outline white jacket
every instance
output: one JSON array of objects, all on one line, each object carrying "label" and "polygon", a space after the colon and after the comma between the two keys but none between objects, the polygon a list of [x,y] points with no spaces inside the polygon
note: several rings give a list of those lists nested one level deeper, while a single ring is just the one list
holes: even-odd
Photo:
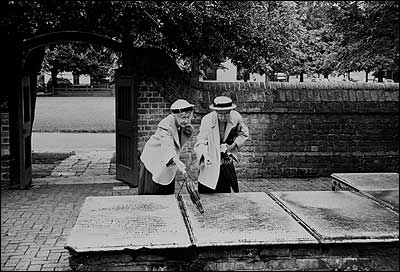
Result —
[{"label": "white jacket", "polygon": [[[221,156],[220,153],[220,138],[217,115],[216,111],[213,111],[204,116],[201,121],[200,129],[194,149],[200,170],[198,181],[202,184],[212,189],[216,189],[217,182],[219,177]],[[239,149],[249,137],[249,131],[247,126],[245,125],[241,116],[237,111],[231,110],[230,113],[230,119],[226,126],[223,141],[225,141],[230,133],[231,129],[236,128],[238,129],[238,134],[234,141],[236,143],[236,147],[230,152],[238,159],[237,153]],[[203,154],[208,154],[212,164],[208,166],[200,165],[200,160]]]},{"label": "white jacket", "polygon": [[181,147],[190,139],[193,134],[193,129],[191,125],[186,126],[184,129],[190,131],[190,135],[184,135],[182,132],[181,138],[181,142],[179,142],[179,136],[174,116],[171,114],[161,120],[156,131],[145,144],[140,158],[149,172],[151,172],[153,181],[159,184],[166,185],[170,184],[175,177],[177,170],[176,164],[168,166],[166,165],[174,156],[179,156]]}]

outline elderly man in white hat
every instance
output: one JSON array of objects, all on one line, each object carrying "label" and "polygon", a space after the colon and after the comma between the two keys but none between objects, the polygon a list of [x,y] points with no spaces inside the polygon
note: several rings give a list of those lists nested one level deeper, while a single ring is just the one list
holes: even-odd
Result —
[{"label": "elderly man in white hat", "polygon": [[178,99],[170,106],[171,113],[159,122],[157,130],[146,143],[140,157],[141,163],[139,177],[138,194],[174,194],[175,186],[175,178],[177,170],[186,175],[186,165],[179,159],[181,147],[193,136],[193,128],[191,125],[191,120],[193,116],[194,105],[183,99]]},{"label": "elderly man in white hat", "polygon": [[239,192],[238,183],[233,161],[238,161],[238,153],[239,149],[249,137],[249,132],[248,128],[244,123],[241,115],[235,110],[236,106],[228,96],[219,96],[214,99],[213,104],[208,107],[213,111],[203,117],[201,121],[200,129],[194,149],[199,167],[198,188],[199,193],[230,193],[232,188],[234,192]]}]

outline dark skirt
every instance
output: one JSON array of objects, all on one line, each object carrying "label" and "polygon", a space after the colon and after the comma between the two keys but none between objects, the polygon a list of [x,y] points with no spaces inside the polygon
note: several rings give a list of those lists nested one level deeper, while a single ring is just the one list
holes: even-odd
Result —
[{"label": "dark skirt", "polygon": [[234,165],[232,160],[226,159],[223,158],[220,167],[220,172],[219,176],[215,190],[212,189],[200,183],[198,183],[198,191],[200,194],[219,193],[230,193],[231,191],[231,187],[234,192],[239,192],[238,183],[237,177]]},{"label": "dark skirt", "polygon": [[140,164],[140,169],[138,187],[138,195],[167,195],[174,194],[175,188],[175,178],[170,184],[166,185],[163,185],[156,183],[152,180],[152,174],[146,168],[142,161]]}]

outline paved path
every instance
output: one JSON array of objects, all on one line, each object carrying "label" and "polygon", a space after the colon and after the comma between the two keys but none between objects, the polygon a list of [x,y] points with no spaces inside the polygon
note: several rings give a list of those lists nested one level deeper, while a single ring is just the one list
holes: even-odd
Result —
[{"label": "paved path", "polygon": [[[110,166],[112,151],[91,152],[85,153],[79,153],[65,160],[53,170],[51,177],[33,180],[33,187],[29,190],[12,190],[1,193],[1,271],[29,270],[42,271],[69,271],[69,252],[63,248],[79,213],[86,196],[104,196],[137,195],[137,188],[132,188],[115,179],[115,175],[109,175],[105,174]],[[239,187],[241,192],[261,191],[306,190],[331,190],[331,180],[328,176],[323,178],[297,179],[281,179],[277,178],[250,180],[239,180]],[[176,183],[177,192],[180,184]],[[183,193],[187,193],[184,188]]]},{"label": "paved path", "polygon": [[52,170],[51,176],[62,176],[66,177],[75,176],[91,176],[108,175],[110,171],[111,161],[114,155],[115,151],[92,151],[88,152],[82,152],[76,153],[68,158],[64,160]]},{"label": "paved path", "polygon": [[[40,178],[33,178],[33,185],[68,184],[80,184],[103,183],[113,183],[118,182],[115,178],[115,151],[111,150],[107,150],[103,151],[96,151],[78,152],[65,159],[53,168],[49,176]],[[33,164],[33,173],[39,169],[42,165]]]}]

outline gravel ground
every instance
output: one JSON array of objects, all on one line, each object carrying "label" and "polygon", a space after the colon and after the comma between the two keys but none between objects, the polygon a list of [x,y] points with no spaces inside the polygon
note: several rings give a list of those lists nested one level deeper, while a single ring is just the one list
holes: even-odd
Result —
[{"label": "gravel ground", "polygon": [[115,132],[115,97],[37,97],[35,116],[33,127],[33,132]]}]

